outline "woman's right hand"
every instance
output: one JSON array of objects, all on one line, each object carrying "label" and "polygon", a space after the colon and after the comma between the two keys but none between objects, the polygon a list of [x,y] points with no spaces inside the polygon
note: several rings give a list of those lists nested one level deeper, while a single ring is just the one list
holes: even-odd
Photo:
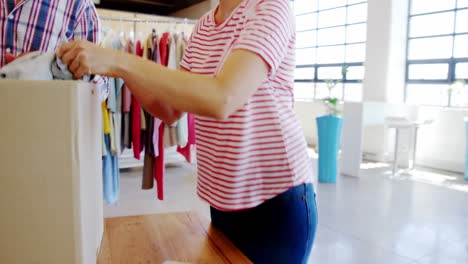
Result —
[{"label": "woman's right hand", "polygon": [[57,58],[61,58],[62,62],[68,65],[70,70],[76,79],[81,79],[84,75],[89,74],[87,75],[95,74],[103,76],[115,77],[115,73],[113,71],[116,65],[116,57],[120,54],[113,50],[99,47],[93,43],[86,41],[74,41],[72,42],[63,44],[56,53]]}]

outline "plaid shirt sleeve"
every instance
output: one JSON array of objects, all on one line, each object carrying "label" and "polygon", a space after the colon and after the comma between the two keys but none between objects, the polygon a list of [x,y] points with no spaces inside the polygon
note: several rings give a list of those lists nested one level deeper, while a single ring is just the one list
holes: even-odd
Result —
[{"label": "plaid shirt sleeve", "polygon": [[[77,20],[75,25],[75,29],[73,33],[72,40],[87,40],[94,43],[98,44],[100,40],[101,28],[100,21],[98,17],[97,12],[91,0],[83,0],[82,8],[79,9],[77,16]],[[92,81],[99,88],[102,101],[106,100],[109,93],[109,82],[108,78],[96,75]]]}]

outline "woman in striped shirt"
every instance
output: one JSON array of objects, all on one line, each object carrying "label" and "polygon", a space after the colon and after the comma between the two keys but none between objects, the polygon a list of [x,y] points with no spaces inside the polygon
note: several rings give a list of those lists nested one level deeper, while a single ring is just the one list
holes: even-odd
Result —
[{"label": "woman in striped shirt", "polygon": [[312,171],[302,130],[295,116],[293,106],[293,74],[295,66],[295,29],[294,20],[287,0],[221,0],[218,6],[200,19],[190,39],[181,64],[182,71],[173,71],[132,55],[99,48],[88,42],[75,42],[63,45],[57,53],[78,78],[87,73],[123,78],[145,109],[169,124],[177,120],[184,111],[196,114],[196,133],[198,168],[197,194],[210,204],[212,223],[255,263],[306,263],[314,241],[317,213],[312,182]]}]

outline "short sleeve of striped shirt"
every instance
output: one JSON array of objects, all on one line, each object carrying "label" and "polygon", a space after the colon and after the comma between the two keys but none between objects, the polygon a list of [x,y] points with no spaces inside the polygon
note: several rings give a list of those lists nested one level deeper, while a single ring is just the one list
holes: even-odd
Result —
[{"label": "short sleeve of striped shirt", "polygon": [[289,7],[287,0],[261,0],[253,7],[247,11],[247,20],[241,32],[238,40],[233,49],[242,49],[250,51],[257,54],[268,64],[270,76],[274,75],[279,66],[286,56],[288,52],[288,46],[295,36],[295,32],[294,19]]}]

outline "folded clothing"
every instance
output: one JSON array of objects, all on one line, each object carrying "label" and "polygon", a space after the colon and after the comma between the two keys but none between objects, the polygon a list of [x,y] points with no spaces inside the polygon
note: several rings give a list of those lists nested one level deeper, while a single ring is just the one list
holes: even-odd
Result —
[{"label": "folded clothing", "polygon": [[[56,58],[54,52],[50,52],[34,51],[35,52],[30,52],[14,60],[0,69],[0,79],[32,80],[51,80],[55,79],[64,80],[73,80],[74,78],[72,73],[68,70],[68,66],[63,63],[60,58]],[[86,75],[81,80],[88,81],[93,80],[92,76]]]}]

